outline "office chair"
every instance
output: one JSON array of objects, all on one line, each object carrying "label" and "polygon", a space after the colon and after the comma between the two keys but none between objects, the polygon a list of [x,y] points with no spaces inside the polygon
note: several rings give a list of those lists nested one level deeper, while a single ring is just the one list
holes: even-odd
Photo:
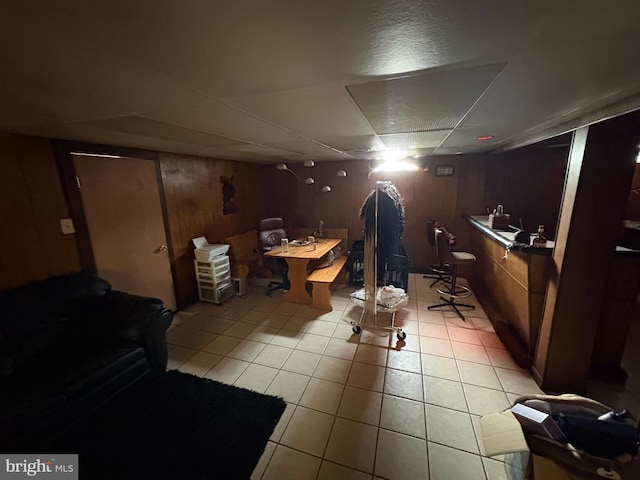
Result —
[{"label": "office chair", "polygon": [[465,318],[460,311],[458,307],[463,307],[469,309],[475,309],[475,306],[456,302],[455,299],[471,296],[470,290],[466,286],[457,285],[457,277],[458,265],[471,264],[476,261],[476,257],[472,253],[451,251],[447,236],[443,230],[435,229],[435,242],[439,261],[443,264],[450,265],[451,271],[451,281],[443,286],[435,289],[441,294],[440,299],[444,302],[440,304],[428,306],[428,310],[450,306],[464,322]]},{"label": "office chair", "polygon": [[283,218],[268,218],[260,221],[258,231],[260,253],[261,253],[264,266],[274,273],[282,276],[282,282],[271,281],[266,295],[270,295],[276,290],[289,290],[290,284],[287,275],[288,268],[286,260],[280,258],[266,257],[263,254],[275,248],[280,248],[282,238],[287,238],[286,234],[283,228]]},{"label": "office chair", "polygon": [[346,263],[346,269],[349,279],[348,284],[354,286],[362,287],[364,283],[364,241],[358,240],[359,241],[354,241]]},{"label": "office chair", "polygon": [[[422,277],[434,280],[429,287],[432,288],[441,283],[450,283],[451,275],[451,265],[441,263],[440,261],[436,264],[428,265],[429,273],[428,273]],[[434,221],[428,219],[427,224],[427,236],[429,244],[437,251],[435,237],[435,228]]]}]

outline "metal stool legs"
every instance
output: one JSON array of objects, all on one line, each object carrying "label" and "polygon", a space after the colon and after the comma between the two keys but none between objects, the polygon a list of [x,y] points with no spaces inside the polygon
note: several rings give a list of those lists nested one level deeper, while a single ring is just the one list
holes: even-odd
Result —
[{"label": "metal stool legs", "polygon": [[436,288],[436,291],[441,294],[440,299],[444,302],[440,304],[428,306],[428,310],[445,307],[451,307],[462,320],[467,321],[461,312],[460,313],[459,306],[471,310],[475,309],[474,305],[454,302],[456,298],[462,298],[470,296],[471,293],[467,287],[458,285],[456,284],[457,280],[457,265],[453,264],[451,267],[451,283],[446,285],[442,288]]}]

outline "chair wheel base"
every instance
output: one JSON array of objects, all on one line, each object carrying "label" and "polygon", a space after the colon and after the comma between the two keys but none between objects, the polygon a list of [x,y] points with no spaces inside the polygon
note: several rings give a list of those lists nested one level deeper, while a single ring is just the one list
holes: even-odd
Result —
[{"label": "chair wheel base", "polygon": [[466,319],[459,309],[458,307],[462,307],[471,310],[475,309],[474,305],[465,304],[461,303],[457,303],[454,301],[454,297],[450,297],[448,300],[443,297],[439,298],[444,302],[436,305],[428,306],[428,310],[445,307],[450,307],[454,310],[458,317],[464,321],[466,321]]}]

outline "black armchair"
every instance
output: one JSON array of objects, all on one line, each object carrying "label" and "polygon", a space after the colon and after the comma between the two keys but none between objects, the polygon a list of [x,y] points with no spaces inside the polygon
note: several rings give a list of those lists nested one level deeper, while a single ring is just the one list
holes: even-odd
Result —
[{"label": "black armchair", "polygon": [[259,246],[263,261],[263,265],[273,273],[282,276],[282,282],[273,281],[269,283],[269,288],[266,295],[270,295],[274,290],[289,290],[290,284],[287,275],[288,267],[285,259],[267,257],[263,254],[275,248],[280,248],[281,240],[287,236],[283,227],[283,218],[268,218],[260,221],[258,230]]}]

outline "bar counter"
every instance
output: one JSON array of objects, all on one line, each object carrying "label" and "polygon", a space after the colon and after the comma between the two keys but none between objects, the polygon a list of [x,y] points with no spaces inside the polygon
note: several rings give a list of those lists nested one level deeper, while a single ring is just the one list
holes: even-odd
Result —
[{"label": "bar counter", "polygon": [[[491,229],[488,225],[488,216],[470,216],[463,213],[462,218],[470,224],[469,235],[471,250],[477,258],[472,277],[476,281],[481,298],[486,295],[498,312],[498,320],[503,324],[494,326],[520,366],[527,367],[535,354],[548,281],[555,271],[552,257],[554,242],[549,240],[545,248],[536,247],[515,243],[514,238],[517,227],[512,227],[508,230]],[[591,364],[591,373],[623,379],[627,376],[619,367],[624,351],[627,334],[640,288],[640,251],[618,246],[608,275],[607,289],[601,309]],[[594,275],[602,275],[602,272],[589,272]]]},{"label": "bar counter", "polygon": [[[482,294],[487,296],[501,314],[501,319],[505,324],[496,326],[503,340],[521,366],[530,366],[536,348],[551,261],[551,255],[554,245],[553,241],[548,241],[546,247],[534,247],[516,243],[514,238],[517,228],[512,227],[508,230],[490,229],[488,216],[470,216],[463,213],[462,218],[471,224],[470,235],[471,249],[477,258],[472,276],[484,286]],[[517,341],[508,341],[514,333]],[[505,334],[506,328],[510,331]]]}]

